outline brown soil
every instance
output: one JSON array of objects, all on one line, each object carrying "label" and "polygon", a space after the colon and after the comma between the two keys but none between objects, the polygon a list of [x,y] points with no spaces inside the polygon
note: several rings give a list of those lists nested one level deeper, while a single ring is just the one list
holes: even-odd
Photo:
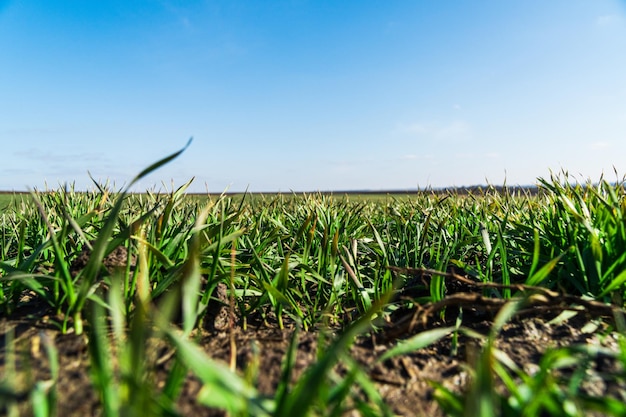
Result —
[{"label": "brown soil", "polygon": [[[480,351],[480,342],[461,335],[455,352],[449,337],[416,352],[392,358],[382,363],[376,361],[383,353],[401,341],[425,330],[453,325],[460,306],[464,309],[463,325],[485,335],[491,330],[493,318],[505,300],[484,298],[477,289],[483,289],[484,285],[472,282],[453,273],[444,273],[448,278],[448,297],[439,303],[410,310],[403,308],[397,311],[375,331],[359,337],[347,353],[367,371],[385,402],[395,414],[403,416],[444,416],[433,396],[432,380],[455,392],[462,392],[470,379],[468,371]],[[49,381],[52,375],[43,344],[52,343],[58,351],[59,377],[57,383],[57,416],[101,416],[100,399],[92,387],[86,335],[62,334],[58,329],[58,320],[50,316],[49,308],[26,292],[17,310],[9,316],[0,318],[0,376],[7,373],[7,343],[12,337],[17,380],[11,382],[17,393],[20,416],[32,415],[28,393],[37,381]],[[536,371],[542,356],[549,348],[584,344],[599,345],[617,352],[617,343],[603,322],[595,320],[596,326],[588,327],[592,316],[610,315],[611,307],[538,289],[540,293],[523,313],[505,325],[497,338],[496,347],[507,355],[528,374]],[[198,343],[210,357],[228,364],[231,360],[233,339],[236,346],[236,361],[238,372],[242,375],[252,362],[259,363],[255,386],[261,394],[271,396],[275,393],[282,371],[282,365],[295,329],[294,323],[287,320],[285,328],[281,330],[271,314],[263,319],[250,316],[245,331],[241,326],[241,321],[234,317],[231,326],[226,285],[219,283],[215,292],[216,301],[210,305],[201,327],[194,336]],[[600,357],[592,363],[581,389],[587,394],[595,396],[609,396],[626,402],[626,381],[611,377],[624,371],[618,362],[608,357]],[[317,359],[321,331],[331,340],[334,329],[299,331],[293,382]],[[162,340],[150,340],[148,348],[155,390],[162,389],[173,362],[174,350]],[[195,401],[202,383],[189,372],[177,404],[177,412],[184,416],[226,416],[223,411],[206,409]],[[566,308],[562,305],[582,304],[587,310],[566,322],[551,325],[548,321]],[[105,258],[103,264],[109,272],[126,265],[128,255],[124,248],[118,248]],[[85,267],[91,253],[86,249],[72,265],[72,273]],[[419,295],[411,292],[409,284],[399,296],[407,298]],[[424,275],[422,271],[397,268],[403,272]],[[346,372],[340,361],[335,370],[339,375]],[[6,412],[0,394],[0,413]],[[448,314],[444,320],[439,313],[445,309]],[[495,284],[485,284],[490,287],[502,287]]]},{"label": "brown soil", "polygon": [[[382,327],[379,331],[358,338],[348,353],[366,369],[386,402],[396,414],[406,416],[444,416],[433,397],[433,390],[428,381],[436,381],[457,392],[462,391],[469,378],[464,364],[481,348],[472,340],[461,337],[458,352],[452,352],[451,339],[447,338],[419,351],[390,359],[383,363],[375,363],[378,357],[397,342],[423,330],[424,325],[404,327],[404,333],[398,335],[397,326]],[[18,380],[13,383],[18,387],[20,415],[32,415],[27,395],[28,390],[35,381],[45,381],[51,378],[49,363],[42,347],[46,340],[52,341],[58,350],[60,374],[57,384],[59,416],[101,416],[99,398],[92,388],[86,337],[73,334],[62,334],[54,327],[46,309],[34,302],[26,302],[12,316],[0,318],[0,376],[6,373],[6,341],[9,334],[14,335]],[[604,325],[591,332],[584,332],[583,328],[589,321],[578,316],[564,323],[551,325],[544,318],[527,314],[512,321],[504,326],[497,340],[497,346],[527,372],[536,371],[541,356],[548,348],[583,343],[618,349],[613,336],[603,336]],[[245,331],[238,325],[232,330],[237,347],[237,367],[242,374],[252,360],[259,360],[257,387],[260,392],[269,395],[274,393],[281,374],[281,366],[294,329],[291,323],[282,331],[273,323],[251,323]],[[231,355],[231,330],[223,324],[224,312],[218,309],[209,313],[212,324],[204,327],[197,335],[199,345],[213,358],[228,363]],[[614,381],[608,376],[622,371],[619,365],[609,358],[602,358],[592,364],[590,381],[581,388],[592,395],[609,395],[620,400],[626,400],[626,387],[623,381]],[[189,373],[178,402],[178,411],[185,416],[223,416],[222,412],[207,409],[197,404],[196,397],[202,385]],[[317,359],[319,332],[313,331],[299,333],[295,378]],[[172,363],[172,349],[163,342],[156,341],[152,351],[156,352],[154,373],[156,390],[163,386],[165,376]],[[488,313],[470,310],[464,313],[463,325],[487,335],[492,324]],[[430,320],[425,328],[454,324]],[[344,372],[339,364],[337,372]],[[224,288],[218,288],[218,292],[224,293]],[[410,313],[406,311],[400,314],[405,316]]]}]

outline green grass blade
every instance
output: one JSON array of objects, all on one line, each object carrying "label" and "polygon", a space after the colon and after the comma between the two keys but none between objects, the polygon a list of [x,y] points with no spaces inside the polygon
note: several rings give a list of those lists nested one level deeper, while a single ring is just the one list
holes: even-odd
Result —
[{"label": "green grass blade", "polygon": [[90,323],[88,334],[90,341],[88,345],[90,356],[91,372],[93,384],[100,396],[103,410],[104,417],[115,417],[119,416],[120,399],[116,390],[114,372],[112,368],[110,344],[107,339],[107,335],[104,309],[99,305],[95,303],[91,303],[91,310],[88,319]]},{"label": "green grass blade", "polygon": [[541,268],[531,275],[529,277],[526,281],[526,285],[532,286],[536,286],[542,283],[549,275],[561,260],[565,254],[565,252],[561,253],[561,254],[544,265]]},{"label": "green grass blade", "polygon": [[601,299],[617,289],[622,287],[626,281],[626,268],[612,280],[609,283],[605,288],[598,296],[597,298]]},{"label": "green grass blade", "polygon": [[419,333],[406,340],[400,342],[394,347],[390,349],[378,358],[377,362],[383,362],[393,357],[413,352],[428,346],[453,333],[457,329],[455,325],[454,327],[436,328]]},{"label": "green grass blade", "polygon": [[232,372],[228,367],[209,358],[200,348],[177,331],[169,328],[162,329],[176,348],[178,356],[184,365],[192,371],[204,384],[198,396],[198,401],[207,406],[225,410],[234,415],[242,415],[248,411],[260,415],[267,413],[259,403],[258,395],[255,389],[247,384],[244,379]]},{"label": "green grass blade", "polygon": [[138,181],[152,172],[165,165],[175,159],[179,156],[189,147],[193,140],[191,137],[183,148],[176,152],[152,164],[140,172],[127,186],[127,190]]},{"label": "green grass blade", "polygon": [[335,341],[331,343],[318,360],[305,374],[298,382],[292,391],[287,402],[283,408],[276,410],[275,417],[289,417],[297,415],[302,416],[307,415],[314,402],[318,397],[320,391],[324,385],[328,373],[344,351],[348,348],[356,336],[370,327],[372,317],[380,311],[390,297],[390,292],[374,303],[371,309],[367,311],[340,334]]}]

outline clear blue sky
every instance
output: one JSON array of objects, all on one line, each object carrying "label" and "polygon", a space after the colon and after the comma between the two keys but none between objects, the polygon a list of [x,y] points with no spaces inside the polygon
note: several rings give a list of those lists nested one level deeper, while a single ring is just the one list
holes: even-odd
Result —
[{"label": "clear blue sky", "polygon": [[65,183],[75,183],[77,188],[93,188],[87,171],[100,180],[111,179],[119,188],[147,165],[181,148],[193,136],[192,146],[179,158],[141,182],[140,188],[179,186],[195,175],[193,191],[301,191],[365,189],[402,189],[479,184],[531,184],[564,168],[581,180],[626,174],[626,1],[611,0],[515,0],[385,1],[381,0],[203,1],[0,1],[0,190],[54,189]]}]

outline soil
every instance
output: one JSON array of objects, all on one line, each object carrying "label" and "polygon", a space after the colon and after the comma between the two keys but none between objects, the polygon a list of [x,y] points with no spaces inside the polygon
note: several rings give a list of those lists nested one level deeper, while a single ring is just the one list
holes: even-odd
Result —
[{"label": "soil", "polygon": [[[447,317],[432,311],[425,317],[423,308],[409,308],[409,304],[395,312],[375,330],[357,338],[347,353],[366,370],[384,400],[395,414],[403,416],[444,416],[433,396],[432,380],[458,393],[464,390],[470,377],[467,370],[475,360],[481,346],[476,340],[461,336],[454,351],[450,336],[420,350],[378,363],[378,357],[402,340],[428,329],[454,325],[459,306],[463,306],[462,325],[485,335],[489,333],[494,315],[501,304],[477,305],[485,301],[479,294],[461,292],[472,290],[471,286],[458,288],[442,306],[447,307]],[[58,351],[59,373],[57,384],[57,416],[102,416],[100,400],[92,387],[86,336],[60,332],[50,311],[26,292],[19,307],[10,315],[0,318],[0,376],[7,373],[7,343],[12,337],[15,354],[15,367],[19,378],[11,384],[17,388],[18,405],[21,416],[32,415],[28,393],[36,381],[51,380],[50,366],[43,345],[52,342]],[[209,308],[203,325],[193,336],[210,357],[228,364],[231,359],[231,339],[235,341],[237,369],[242,375],[252,361],[259,362],[256,386],[260,393],[270,396],[275,393],[282,371],[282,364],[295,328],[295,324],[287,320],[284,329],[280,329],[271,314],[264,318],[250,317],[243,330],[241,320],[230,320],[226,286],[220,283],[215,292],[217,299]],[[530,373],[536,372],[542,355],[548,348],[584,344],[600,346],[618,351],[617,339],[607,330],[607,320],[595,320],[587,311],[559,323],[549,324],[557,314],[539,303],[504,325],[497,338],[496,347],[505,353],[521,368]],[[611,377],[624,372],[619,363],[607,356],[599,356],[591,365],[580,390],[594,396],[609,396],[626,402],[626,382]],[[226,416],[224,412],[208,409],[198,404],[196,398],[202,384],[189,372],[177,403],[177,412],[183,416]],[[322,330],[298,331],[294,381],[308,367],[316,361]],[[154,355],[154,384],[157,391],[163,387],[174,357],[172,348],[160,340],[152,340],[150,350]],[[340,363],[335,370],[339,375],[345,372]],[[325,334],[341,329],[324,329]],[[0,415],[6,412],[0,402]]]}]

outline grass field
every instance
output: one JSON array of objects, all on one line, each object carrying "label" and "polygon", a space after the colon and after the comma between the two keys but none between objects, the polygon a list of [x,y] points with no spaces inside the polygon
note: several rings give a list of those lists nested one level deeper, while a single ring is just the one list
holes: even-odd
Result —
[{"label": "grass field", "polygon": [[[541,416],[626,415],[626,346],[624,340],[623,296],[626,279],[626,204],[623,183],[574,184],[566,174],[541,181],[539,195],[495,191],[464,195],[426,193],[380,197],[311,195],[203,198],[185,196],[187,184],[166,194],[133,194],[101,188],[87,194],[64,190],[36,194],[36,203],[12,202],[0,213],[1,412],[7,415],[170,415],[295,416],[390,415]],[[140,174],[135,181],[179,155],[175,153]],[[453,364],[455,379],[445,377],[444,366]],[[439,373],[421,374],[430,362]]]},{"label": "grass field", "polygon": [[20,201],[25,197],[28,198],[25,193],[17,193],[3,192],[5,193],[0,192],[0,210],[4,209],[12,203],[16,203]]}]

